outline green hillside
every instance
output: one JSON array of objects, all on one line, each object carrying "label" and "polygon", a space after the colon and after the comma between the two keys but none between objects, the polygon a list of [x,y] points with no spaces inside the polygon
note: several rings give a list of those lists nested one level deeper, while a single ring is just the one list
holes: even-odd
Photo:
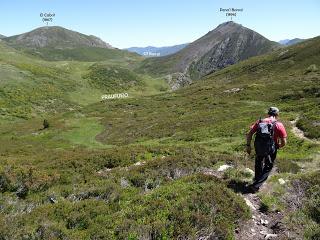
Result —
[{"label": "green hillside", "polygon": [[100,64],[95,64],[91,66],[90,65],[88,74],[85,75],[84,78],[88,79],[90,84],[96,88],[103,89],[107,91],[120,90],[126,90],[137,85],[143,85],[143,83],[137,74],[124,67],[112,66],[107,66]]},{"label": "green hillside", "polygon": [[22,49],[25,53],[30,55],[39,57],[42,59],[49,61],[77,61],[86,62],[109,61],[118,61],[120,62],[124,60],[134,63],[135,62],[144,59],[138,55],[124,50],[103,48],[93,47],[87,47],[63,49],[48,48],[30,49]]},{"label": "green hillside", "polygon": [[[320,100],[319,95],[320,37],[299,44],[248,60],[219,71],[178,91],[159,93],[166,90],[167,84],[149,76],[134,73],[131,60],[112,60],[98,63],[70,61],[48,62],[27,56],[0,43],[1,103],[0,148],[0,239],[197,239],[201,237],[211,237],[215,239],[235,239],[235,229],[244,225],[251,216],[251,211],[238,191],[251,177],[245,168],[253,168],[253,157],[247,157],[243,152],[245,145],[244,136],[251,123],[264,114],[268,106],[275,105],[281,109],[281,120],[289,131],[288,146],[279,152],[277,163],[278,171],[268,180],[268,190],[259,194],[266,214],[281,213],[281,222],[292,235],[316,240],[319,235],[319,144],[314,140],[320,136]],[[138,83],[127,91],[134,97],[100,102],[100,95],[107,89],[118,86],[120,80],[125,84],[133,81]],[[291,120],[299,119],[297,124],[311,140],[304,140],[293,134]],[[234,166],[223,173],[218,173],[217,168],[226,163]],[[49,121],[50,127],[42,130],[43,117]],[[279,177],[289,181],[284,185],[278,184]],[[280,231],[277,235],[285,237],[285,233]]]},{"label": "green hillside", "polygon": [[60,27],[56,26],[48,27],[40,27],[29,32],[14,36],[3,38],[3,42],[16,49],[30,55],[39,57],[42,59],[50,61],[80,61],[84,62],[107,61],[117,61],[121,62],[124,60],[132,63],[144,59],[137,54],[136,54],[114,48],[97,37],[91,35],[87,35]]},{"label": "green hillside", "polygon": [[[28,57],[9,47],[2,43],[0,43],[0,57],[1,79],[0,84],[1,88],[0,92],[1,110],[1,115],[5,117],[14,116],[24,118],[28,118],[37,113],[53,111],[57,108],[64,110],[72,105],[72,104],[63,93],[67,92],[74,91],[76,87],[69,79],[69,73],[65,64],[51,64],[32,58]],[[53,105],[53,101],[59,102]]]},{"label": "green hillside", "polygon": [[[100,101],[103,94],[112,93],[116,91],[126,90],[133,96],[143,94],[153,94],[158,92],[162,89],[166,89],[167,84],[162,80],[155,79],[147,75],[137,74],[132,72],[131,68],[142,59],[136,55],[124,51],[111,49],[99,49],[95,48],[87,49],[84,58],[88,57],[90,53],[100,52],[103,56],[100,60],[98,65],[94,62],[87,62],[83,59],[80,61],[45,61],[38,57],[23,53],[6,45],[4,42],[0,42],[0,108],[0,118],[7,118],[15,117],[29,119],[33,117],[50,115],[56,112],[63,112],[81,108],[81,106]],[[107,75],[99,76],[99,71],[96,66],[100,65],[114,73],[118,71],[120,73],[113,75]],[[50,56],[55,56],[50,52]],[[122,78],[118,77],[122,74]]]}]

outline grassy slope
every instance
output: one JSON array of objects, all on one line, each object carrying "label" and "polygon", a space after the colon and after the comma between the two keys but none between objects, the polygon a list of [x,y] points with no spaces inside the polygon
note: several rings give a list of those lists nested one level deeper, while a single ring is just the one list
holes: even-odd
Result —
[{"label": "grassy slope", "polygon": [[[90,77],[95,78],[97,73],[91,70],[95,62],[86,62],[84,57],[80,62],[74,61],[54,61],[50,62],[41,60],[37,57],[26,55],[0,42],[0,72],[1,76],[0,87],[0,104],[1,102],[0,113],[3,118],[16,117],[28,119],[32,117],[43,116],[56,112],[60,112],[81,107],[81,106],[100,101],[102,95],[106,93],[116,93],[124,90],[121,86],[126,81],[131,82],[131,85],[126,85],[125,90],[130,91],[130,95],[140,95],[144,92],[147,94],[160,92],[161,89],[166,89],[167,84],[163,81],[159,81],[149,76],[136,74],[131,71],[131,66],[140,61],[142,59],[133,54],[118,50],[105,49],[112,52],[105,54],[100,52],[95,48],[87,49],[83,56],[91,58],[91,54],[101,53],[104,57],[100,63],[107,68],[115,71],[121,69],[120,74],[110,77],[104,77],[99,81],[106,86],[103,88],[99,85],[92,84]],[[114,78],[120,79],[113,84]],[[63,54],[70,54],[66,49]]]},{"label": "grassy slope", "polygon": [[54,110],[53,103],[54,99],[58,99],[59,105],[57,108],[63,109],[72,104],[63,96],[65,92],[75,91],[75,85],[68,81],[69,79],[67,70],[61,65],[57,66],[32,58],[30,58],[7,46],[0,42],[1,85],[1,115],[8,116],[12,116],[28,118],[37,112],[38,113],[42,112],[44,107],[50,111]]},{"label": "grassy slope", "polygon": [[85,47],[79,48],[59,49],[50,48],[28,49],[22,49],[25,53],[39,57],[45,60],[52,61],[77,61],[90,62],[114,60],[123,61],[124,58],[126,61],[134,63],[135,62],[144,59],[137,54],[122,50],[116,49],[112,49],[93,47]]},{"label": "grassy slope", "polygon": [[161,76],[169,74],[175,72],[172,67],[174,66],[178,63],[181,57],[181,52],[174,53],[176,54],[160,57],[148,58],[141,62],[141,64],[137,66],[137,71],[143,73],[148,73],[157,76]]},{"label": "grassy slope", "polygon": [[[234,228],[240,221],[249,217],[248,209],[242,199],[227,187],[229,182],[245,176],[241,170],[244,165],[253,166],[253,158],[246,162],[242,153],[244,146],[244,135],[250,123],[263,114],[265,109],[271,105],[278,105],[283,112],[281,118],[289,130],[289,121],[300,115],[312,126],[319,115],[319,71],[307,71],[310,65],[319,63],[320,39],[315,39],[269,55],[256,57],[218,72],[186,88],[172,93],[96,103],[84,107],[80,110],[58,114],[48,118],[52,126],[46,130],[41,130],[41,121],[34,119],[12,123],[3,122],[0,128],[1,157],[2,161],[0,172],[1,192],[0,203],[3,207],[0,213],[1,237],[21,239],[23,235],[45,239],[68,238],[72,239],[87,238],[129,238],[134,239],[151,236],[160,239],[176,238],[186,236],[207,236],[210,232],[223,239],[232,239]],[[309,164],[315,171],[320,166],[316,157],[320,149],[318,145],[298,139],[289,131],[289,144],[279,155],[280,176],[293,179],[313,179],[318,175],[317,171],[308,176],[303,173],[293,174]],[[197,173],[202,168],[215,168],[222,162],[238,164],[238,169],[229,171],[223,181]],[[316,204],[309,202],[303,217],[293,217],[293,231],[297,231],[299,225],[308,223],[309,236],[314,235],[316,220],[308,213]],[[282,199],[265,196],[265,204],[272,209],[274,203]],[[28,189],[27,197],[17,199],[15,192]],[[236,87],[243,90],[236,93],[223,92]],[[51,204],[48,199],[52,195],[59,203]],[[138,161],[147,162],[142,166],[131,166]],[[310,132],[318,133],[319,129],[315,126]],[[278,187],[276,180],[273,184]]]}]

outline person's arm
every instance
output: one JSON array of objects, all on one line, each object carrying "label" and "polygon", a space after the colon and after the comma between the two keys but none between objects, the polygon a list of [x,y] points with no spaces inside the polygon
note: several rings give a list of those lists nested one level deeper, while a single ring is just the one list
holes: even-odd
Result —
[{"label": "person's arm", "polygon": [[257,121],[256,123],[255,123],[250,127],[250,131],[247,133],[246,138],[246,151],[250,156],[251,152],[251,144],[252,138],[256,131],[257,131],[258,123]]},{"label": "person's arm", "polygon": [[251,143],[253,134],[254,134],[252,130],[251,130],[247,133],[246,138],[246,143],[247,141],[246,146],[246,151],[250,156],[251,152]]},{"label": "person's arm", "polygon": [[277,122],[276,127],[276,131],[278,131],[278,135],[279,137],[277,142],[278,148],[280,148],[284,147],[287,143],[287,134],[284,126],[281,122]]},{"label": "person's arm", "polygon": [[280,147],[278,148],[281,148],[285,146],[287,142],[287,138],[280,138],[278,146]]}]

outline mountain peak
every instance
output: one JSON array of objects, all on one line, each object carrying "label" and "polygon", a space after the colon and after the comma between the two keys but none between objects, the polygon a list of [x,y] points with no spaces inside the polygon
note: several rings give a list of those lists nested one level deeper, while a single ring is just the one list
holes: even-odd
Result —
[{"label": "mountain peak", "polygon": [[[226,21],[228,22],[224,22],[218,25],[218,27],[221,26],[232,25],[236,24],[238,23],[236,23],[233,21]],[[238,24],[238,25],[239,25],[240,24]]]},{"label": "mountain peak", "polygon": [[237,23],[233,21],[229,21],[225,22],[219,25],[213,30],[211,31],[221,31],[226,30],[226,31],[234,29],[238,29],[245,28],[242,25]]},{"label": "mountain peak", "polygon": [[29,32],[23,34],[10,37],[5,39],[9,44],[16,46],[20,46],[30,48],[42,48],[47,47],[64,49],[64,48],[87,47],[113,48],[111,46],[99,38],[95,36],[90,35],[90,36],[74,31],[58,26],[46,26],[44,27],[37,28]]},{"label": "mountain peak", "polygon": [[165,61],[173,62],[173,64],[160,73],[173,74],[177,75],[176,80],[170,79],[173,87],[175,89],[193,80],[195,80],[233,64],[251,57],[267,53],[272,51],[279,46],[278,44],[269,40],[258,33],[252,30],[232,21],[228,21],[223,23],[200,38],[191,43],[180,51],[174,54],[158,60],[152,60],[152,64],[148,66],[151,71],[158,71],[154,68],[159,69],[159,64]]}]

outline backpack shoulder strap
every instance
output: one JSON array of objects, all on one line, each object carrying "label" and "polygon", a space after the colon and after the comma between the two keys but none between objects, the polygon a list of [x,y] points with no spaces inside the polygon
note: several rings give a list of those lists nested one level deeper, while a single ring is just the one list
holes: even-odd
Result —
[{"label": "backpack shoulder strap", "polygon": [[270,135],[274,136],[275,132],[275,127],[277,122],[276,118],[273,122],[272,120],[271,126],[272,124],[272,131],[271,129],[272,133],[271,131],[272,134]]}]

